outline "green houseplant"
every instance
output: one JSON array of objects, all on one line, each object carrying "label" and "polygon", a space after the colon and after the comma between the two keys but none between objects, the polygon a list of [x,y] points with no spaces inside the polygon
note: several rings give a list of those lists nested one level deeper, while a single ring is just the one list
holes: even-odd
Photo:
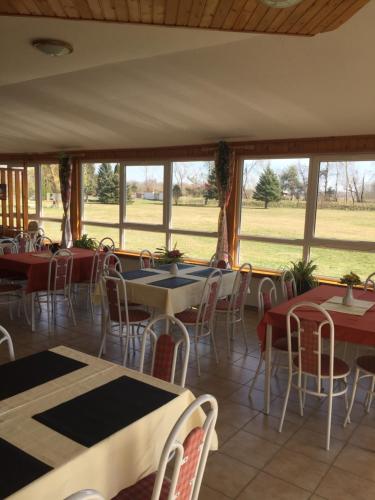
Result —
[{"label": "green houseplant", "polygon": [[347,287],[345,295],[343,298],[342,303],[347,306],[351,306],[354,305],[353,288],[353,286],[360,285],[362,284],[361,278],[356,274],[351,271],[349,274],[347,274],[340,278],[340,283],[347,285]]},{"label": "green houseplant", "polygon": [[83,234],[81,238],[74,241],[74,242],[73,246],[77,248],[82,248],[91,250],[95,251],[98,247],[98,245],[97,241],[93,238],[89,238],[87,234]]},{"label": "green houseplant", "polygon": [[290,263],[289,269],[293,275],[296,283],[297,293],[299,295],[304,293],[317,286],[318,282],[314,276],[314,272],[316,271],[317,267],[313,260],[307,261],[307,262],[301,259]]}]

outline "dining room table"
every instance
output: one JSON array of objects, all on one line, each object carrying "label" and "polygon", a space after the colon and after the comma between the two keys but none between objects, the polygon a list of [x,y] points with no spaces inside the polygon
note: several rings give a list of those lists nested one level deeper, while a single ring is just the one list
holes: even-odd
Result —
[{"label": "dining room table", "polygon": [[[97,489],[106,498],[112,498],[121,490],[133,484],[156,470],[165,441],[179,416],[196,399],[191,391],[99,358],[62,346],[43,351],[0,366],[0,461],[2,470],[0,478],[0,498],[10,498],[14,500],[40,500],[63,499],[75,492],[87,488]],[[181,440],[195,427],[202,425],[205,415],[201,409],[192,414],[181,432]],[[212,438],[211,449],[218,449],[216,433]]]},{"label": "dining room table", "polygon": [[[302,302],[310,302],[321,305],[331,316],[334,324],[334,340],[368,346],[375,346],[375,292],[371,290],[353,289],[354,304],[350,306],[342,305],[342,299],[346,292],[346,287],[335,285],[322,284],[305,293],[279,304],[267,311],[257,326],[257,332],[262,352],[265,357],[264,413],[269,414],[270,410],[271,384],[271,368],[272,344],[278,337],[286,335],[286,317],[290,308]],[[299,317],[314,321],[321,321],[322,317],[320,313],[307,308],[299,310]],[[323,336],[328,335],[328,330],[322,329]]]},{"label": "dining room table", "polygon": [[[32,332],[35,328],[34,294],[48,289],[48,282],[49,262],[52,255],[51,251],[37,252],[36,251],[12,254],[8,254],[0,256],[0,276],[4,278],[17,276],[20,280],[23,276],[26,282],[25,290],[26,294],[31,294],[31,304],[32,302],[31,314]],[[72,283],[78,283],[90,280],[94,251],[88,249],[76,248],[69,248],[73,255]]]}]

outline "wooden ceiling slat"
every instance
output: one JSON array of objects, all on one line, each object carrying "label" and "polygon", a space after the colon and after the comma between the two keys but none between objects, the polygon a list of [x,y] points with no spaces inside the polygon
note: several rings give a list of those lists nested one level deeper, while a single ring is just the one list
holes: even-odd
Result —
[{"label": "wooden ceiling slat", "polygon": [[65,11],[61,4],[60,0],[48,0],[48,2],[51,8],[54,13],[54,15],[61,18],[66,18],[64,17],[68,16],[68,12]]},{"label": "wooden ceiling slat", "polygon": [[54,11],[48,1],[49,0],[35,0],[35,2],[38,6],[43,15],[48,16],[52,16],[52,17],[56,15]]},{"label": "wooden ceiling slat", "polygon": [[20,14],[20,13],[16,5],[10,0],[5,0],[1,1],[1,8],[4,14],[16,14],[16,15]]},{"label": "wooden ceiling slat", "polygon": [[313,19],[316,14],[320,10],[325,7],[329,0],[315,0],[311,6],[298,20],[294,25],[289,28],[288,33],[292,34],[299,33],[299,31]]},{"label": "wooden ceiling slat", "polygon": [[252,15],[256,8],[258,4],[256,0],[248,0],[242,10],[242,11],[236,20],[233,27],[234,30],[242,31],[245,27]]},{"label": "wooden ceiling slat", "polygon": [[247,0],[234,0],[234,1],[222,25],[222,29],[230,30],[234,25]]},{"label": "wooden ceiling slat", "polygon": [[31,15],[41,15],[41,12],[38,6],[36,5],[35,0],[23,0],[23,2],[26,6],[29,11],[30,11]]},{"label": "wooden ceiling slat", "polygon": [[182,26],[187,26],[189,21],[193,0],[180,0],[178,12],[177,17],[177,25]]},{"label": "wooden ceiling slat", "polygon": [[195,27],[199,26],[204,10],[206,2],[206,0],[193,0],[192,8],[190,14],[189,20],[187,25],[191,27]]},{"label": "wooden ceiling slat", "polygon": [[174,25],[176,24],[179,5],[179,0],[167,0],[166,7],[165,20],[165,24],[168,25]]},{"label": "wooden ceiling slat", "polygon": [[263,32],[267,30],[270,25],[271,25],[278,15],[279,13],[279,9],[277,9],[269,8],[267,12],[255,27],[255,31],[259,32]]},{"label": "wooden ceiling slat", "polygon": [[211,25],[212,28],[220,28],[224,22],[224,21],[228,14],[233,4],[233,0],[220,0],[219,4],[215,12]]},{"label": "wooden ceiling slat", "polygon": [[323,21],[317,22],[316,26],[311,29],[311,33],[315,34],[326,30],[327,27],[338,17],[342,14],[356,2],[356,0],[342,0],[332,12],[328,15],[326,17]]},{"label": "wooden ceiling slat", "polygon": [[292,13],[293,13],[298,6],[297,4],[297,6],[293,6],[288,8],[282,9],[277,9],[280,11],[278,15],[272,22],[268,28],[268,31],[272,33],[277,33],[278,30]]},{"label": "wooden ceiling slat", "polygon": [[93,18],[97,20],[99,19],[103,19],[104,14],[103,13],[99,0],[87,0],[87,2],[91,11]]},{"label": "wooden ceiling slat", "polygon": [[93,16],[90,8],[86,0],[75,0],[76,6],[81,18],[84,19],[93,19]]},{"label": "wooden ceiling slat", "polygon": [[[79,19],[80,15],[75,3],[71,0],[60,0],[60,2],[64,10],[69,18],[75,19]],[[37,0],[40,1],[42,0]]]},{"label": "wooden ceiling slat", "polygon": [[305,34],[310,34],[315,26],[320,22],[323,22],[324,20],[343,0],[330,0],[325,6],[318,11],[315,15],[300,31],[300,33]]},{"label": "wooden ceiling slat", "polygon": [[326,29],[329,31],[333,30],[339,27],[344,23],[350,19],[355,13],[367,4],[369,0],[356,0],[356,2],[350,7],[341,15],[330,24]]},{"label": "wooden ceiling slat", "polygon": [[164,24],[165,16],[165,0],[154,0],[153,5],[153,23],[156,24]]},{"label": "wooden ceiling slat", "polygon": [[140,0],[140,5],[141,19],[143,23],[152,24],[153,12],[152,4],[152,0]]},{"label": "wooden ceiling slat", "polygon": [[141,16],[140,5],[139,0],[127,0],[127,3],[129,15],[129,21],[132,22],[141,22]]},{"label": "wooden ceiling slat", "polygon": [[263,18],[269,9],[267,7],[262,4],[258,3],[258,4],[252,15],[249,20],[245,27],[246,32],[247,31],[251,31],[255,30],[255,29],[258,24]]},{"label": "wooden ceiling slat", "polygon": [[104,16],[105,20],[110,21],[115,21],[117,20],[116,11],[112,0],[99,0],[101,1],[102,9]]},{"label": "wooden ceiling slat", "polygon": [[25,4],[23,0],[12,0],[12,4],[15,9],[16,9],[16,13],[27,15],[31,15],[32,13],[28,7]]},{"label": "wooden ceiling slat", "polygon": [[199,26],[203,28],[207,28],[211,27],[212,21],[219,3],[219,0],[206,0],[206,2],[202,17]]},{"label": "wooden ceiling slat", "polygon": [[298,21],[311,7],[317,0],[304,0],[303,2],[297,5],[295,9],[278,29],[277,31],[280,33],[287,33],[291,27],[295,25]]},{"label": "wooden ceiling slat", "polygon": [[118,21],[128,22],[129,18],[128,8],[126,0],[114,0],[114,8],[116,13],[116,17]]}]

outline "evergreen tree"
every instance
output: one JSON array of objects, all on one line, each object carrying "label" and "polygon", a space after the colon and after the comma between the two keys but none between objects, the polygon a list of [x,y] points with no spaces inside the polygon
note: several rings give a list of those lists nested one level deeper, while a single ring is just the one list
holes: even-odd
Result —
[{"label": "evergreen tree", "polygon": [[218,200],[218,193],[216,181],[216,176],[215,167],[209,167],[208,175],[203,194],[205,201],[206,206],[209,199],[214,199]]},{"label": "evergreen tree", "polygon": [[280,176],[280,181],[282,193],[285,193],[289,195],[291,200],[295,198],[299,199],[301,194],[303,191],[303,186],[299,178],[299,175],[296,166],[291,166],[284,170]]},{"label": "evergreen tree", "polygon": [[176,206],[177,205],[178,205],[179,198],[182,196],[182,191],[179,184],[175,184],[172,189],[172,196]]},{"label": "evergreen tree", "polygon": [[96,196],[97,184],[97,177],[94,164],[90,163],[84,165],[83,174],[83,181],[84,199],[87,203],[89,196]]},{"label": "evergreen tree", "polygon": [[119,203],[119,174],[112,170],[112,166],[110,164],[102,163],[99,168],[97,182],[97,195],[100,203],[108,204],[113,203]]},{"label": "evergreen tree", "polygon": [[256,200],[264,202],[264,208],[268,208],[268,203],[276,201],[280,201],[281,197],[281,189],[279,179],[275,172],[268,166],[264,170],[260,176],[254,192],[252,197]]},{"label": "evergreen tree", "polygon": [[133,188],[132,190],[133,185],[127,183],[126,186],[126,204],[132,204],[134,200],[132,195],[133,193]]}]

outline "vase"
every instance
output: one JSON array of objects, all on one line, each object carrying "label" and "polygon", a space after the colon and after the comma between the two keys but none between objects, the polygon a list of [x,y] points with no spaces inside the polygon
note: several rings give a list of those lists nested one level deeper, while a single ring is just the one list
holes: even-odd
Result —
[{"label": "vase", "polygon": [[170,274],[174,275],[174,276],[178,275],[178,267],[177,263],[171,263],[170,266]]},{"label": "vase", "polygon": [[346,293],[342,300],[343,305],[350,306],[354,305],[353,288],[352,286],[347,286]]}]

